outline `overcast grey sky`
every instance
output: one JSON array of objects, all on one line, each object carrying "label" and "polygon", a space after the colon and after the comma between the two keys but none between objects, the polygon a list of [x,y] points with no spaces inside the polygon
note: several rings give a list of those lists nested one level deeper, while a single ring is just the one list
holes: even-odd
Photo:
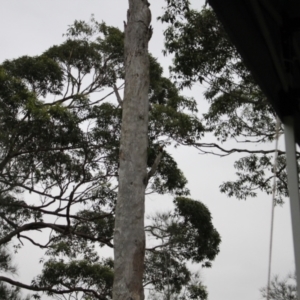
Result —
[{"label": "overcast grey sky", "polygon": [[[237,156],[221,158],[215,156],[199,155],[195,149],[180,148],[172,151],[180,166],[188,178],[192,198],[200,200],[207,205],[213,215],[213,222],[222,237],[221,250],[211,269],[201,271],[203,280],[208,289],[210,300],[252,300],[261,299],[259,289],[267,284],[268,259],[271,207],[271,197],[262,194],[257,198],[241,202],[233,198],[229,199],[220,193],[218,188],[221,183],[229,178],[234,178],[234,172],[233,163]],[[1,34],[0,63],[6,59],[12,59],[24,55],[36,55],[40,54],[52,45],[61,43],[63,39],[62,35],[75,19],[88,20],[93,13],[96,19],[105,21],[109,25],[123,27],[123,20],[125,20],[128,1],[122,0],[0,0],[1,6],[0,16]],[[272,269],[274,274],[285,275],[289,272],[294,270],[294,262],[292,248],[289,206],[288,202],[281,208],[275,209],[274,249]],[[158,57],[163,66],[167,69],[170,58],[163,57],[162,52],[163,44],[162,25],[156,21],[156,17],[161,13],[161,8],[165,2],[161,0],[151,0],[154,32],[150,44],[150,50],[154,56]],[[29,283],[35,273],[41,253],[26,250],[20,252],[20,258],[16,257],[20,278],[15,278]],[[168,209],[171,204],[171,200],[165,200],[152,195],[147,201],[147,212],[151,213],[159,208]],[[201,89],[198,85],[191,91],[184,91],[198,100],[200,113],[204,112],[207,106],[202,99]],[[200,9],[204,1],[192,0],[194,7]]]}]

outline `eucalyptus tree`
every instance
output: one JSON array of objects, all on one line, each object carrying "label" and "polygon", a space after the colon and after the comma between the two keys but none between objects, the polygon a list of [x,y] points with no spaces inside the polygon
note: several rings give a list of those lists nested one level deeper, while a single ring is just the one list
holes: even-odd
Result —
[{"label": "eucalyptus tree", "polygon": [[[114,279],[114,261],[99,256],[103,247],[113,248],[115,214],[118,190],[121,185],[121,168],[119,169],[120,137],[125,115],[126,92],[124,102],[120,95],[123,87],[126,68],[124,64],[124,33],[118,29],[96,21],[92,18],[91,22],[76,21],[67,31],[65,43],[50,48],[41,55],[33,57],[26,56],[3,62],[0,67],[0,248],[8,245],[16,251],[29,245],[43,249],[45,254],[40,260],[43,270],[28,284],[12,279],[1,266],[0,282],[31,291],[37,299],[44,293],[63,299],[70,297],[77,299],[111,299]],[[145,193],[171,194],[175,197],[185,197],[190,193],[186,187],[187,180],[168,151],[168,146],[195,143],[201,138],[204,128],[196,116],[197,108],[195,100],[182,96],[172,81],[164,77],[161,66],[151,55],[147,54],[149,65],[149,86],[147,90],[149,116],[146,153],[145,178],[139,178],[143,184]],[[206,240],[198,242],[200,227],[193,221],[195,210],[182,210],[177,204],[177,221],[189,225],[191,241],[195,241],[194,246],[189,244],[191,255],[184,260],[209,263],[218,254],[220,238],[213,226],[208,211],[198,210],[198,220],[207,220]],[[151,257],[159,257],[164,244],[155,249],[150,247]],[[151,276],[152,268],[146,268],[143,285]],[[178,231],[179,239],[183,240],[189,233]],[[160,289],[153,280],[148,286]],[[184,203],[194,203],[192,199],[185,198]],[[139,109],[130,107],[130,111]],[[178,272],[172,268],[172,274]]]},{"label": "eucalyptus tree", "polygon": [[148,94],[150,85],[148,43],[152,35],[150,5],[147,0],[129,0],[129,8],[127,14],[127,24],[125,24],[124,58],[125,62],[125,78],[124,101],[122,107],[122,120],[119,159],[120,164],[119,171],[119,179],[118,198],[116,208],[116,215],[114,241],[115,275],[113,293],[113,300],[130,299],[137,300],[144,299],[144,293],[142,280],[144,271],[145,243],[144,221],[145,201],[145,191],[149,178],[147,170],[148,127],[149,117],[149,98]]},{"label": "eucalyptus tree", "polygon": [[[276,134],[283,134],[283,127],[279,126],[278,133],[276,129],[276,116],[273,109],[247,69],[235,47],[229,39],[223,27],[212,10],[205,5],[201,11],[192,10],[188,0],[166,0],[167,5],[165,11],[160,20],[168,24],[165,34],[165,53],[174,55],[173,64],[170,69],[172,74],[172,78],[180,88],[191,87],[196,83],[201,84],[205,90],[203,96],[210,106],[201,120],[206,132],[214,136],[218,140],[210,142],[189,141],[186,145],[192,145],[204,153],[208,153],[216,155],[223,156],[239,153],[240,157],[233,166],[237,169],[237,180],[225,182],[220,186],[220,190],[230,196],[234,196],[239,199],[243,199],[256,196],[258,190],[268,193],[272,193],[273,164],[274,148],[269,145],[276,138]],[[282,203],[287,194],[287,180],[285,168],[285,151],[278,151],[278,165],[276,174],[277,188],[277,203]],[[235,141],[237,146],[228,148],[223,144],[229,141]],[[296,155],[300,159],[300,152]]]}]

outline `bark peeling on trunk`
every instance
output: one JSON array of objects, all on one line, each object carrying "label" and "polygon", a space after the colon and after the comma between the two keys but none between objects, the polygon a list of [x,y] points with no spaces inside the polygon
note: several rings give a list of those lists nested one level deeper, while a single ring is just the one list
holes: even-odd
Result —
[{"label": "bark peeling on trunk", "polygon": [[125,25],[125,82],[120,151],[119,158],[120,162],[119,171],[119,187],[116,211],[115,231],[114,236],[115,275],[113,293],[113,300],[144,300],[144,294],[142,282],[144,267],[145,241],[144,222],[145,191],[147,180],[148,119],[149,107],[148,99],[149,83],[149,70],[148,43],[151,32],[150,24],[151,18],[148,0],[129,0],[129,9],[127,15],[127,25]]}]

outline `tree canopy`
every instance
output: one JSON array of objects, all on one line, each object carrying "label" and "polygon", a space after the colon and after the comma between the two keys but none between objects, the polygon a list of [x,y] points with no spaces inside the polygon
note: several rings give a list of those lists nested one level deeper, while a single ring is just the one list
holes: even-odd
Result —
[{"label": "tree canopy", "polygon": [[[0,64],[0,198],[0,246],[14,245],[15,249],[26,246],[25,241],[45,250],[43,269],[28,285],[10,279],[9,275],[0,277],[1,289],[18,297],[18,290],[7,290],[8,285],[57,296],[71,293],[84,299],[111,299],[113,276],[113,260],[98,256],[104,246],[113,248],[113,234],[119,175],[119,149],[123,107],[121,92],[124,86],[124,33],[118,29],[96,21],[92,18],[91,22],[77,21],[68,29],[65,42],[47,50],[41,55],[33,57],[25,56]],[[235,162],[238,180],[222,183],[220,191],[240,199],[255,197],[258,191],[272,193],[271,180],[276,175],[278,204],[288,195],[284,151],[279,151],[277,172],[273,173],[273,150],[267,145],[276,138],[276,123],[274,111],[250,74],[222,26],[210,8],[197,11],[191,9],[187,0],[167,0],[167,7],[160,19],[169,25],[165,33],[165,53],[174,55],[170,79],[163,76],[163,69],[155,58],[149,54],[150,73],[148,138],[146,194],[171,194],[174,198],[174,211],[159,212],[148,220],[145,229],[147,236],[156,243],[147,246],[143,287],[153,289],[152,298],[174,295],[174,298],[207,299],[207,292],[203,285],[187,267],[188,262],[200,263],[208,267],[219,251],[220,236],[212,224],[210,212],[202,203],[189,198],[186,178],[169,151],[169,147],[182,145],[196,148],[202,152],[224,156],[239,152],[243,156]],[[192,87],[196,82],[205,85],[204,99],[209,103],[209,109],[200,120],[197,116],[197,104],[194,99],[183,96],[180,91],[183,87]],[[213,134],[218,142],[203,142],[203,136]],[[50,237],[44,242],[35,233],[41,231]],[[227,149],[226,141],[235,140],[238,146]],[[261,145],[255,149],[250,145]],[[7,271],[1,264],[1,270]]]},{"label": "tree canopy", "polygon": [[[1,289],[5,290],[10,285],[32,291],[38,300],[41,292],[58,297],[70,294],[83,299],[111,299],[113,276],[113,260],[99,257],[102,247],[113,247],[113,233],[118,185],[118,163],[122,108],[123,101],[120,95],[124,78],[124,33],[118,29],[96,21],[92,18],[90,22],[76,21],[68,29],[65,42],[60,45],[53,46],[40,55],[33,57],[26,56],[3,62],[0,69],[0,247],[13,245],[16,251],[28,243],[45,250],[42,272],[32,279],[31,285],[11,279],[8,275],[0,276]],[[205,299],[207,295],[202,284],[190,285],[189,279],[192,275],[185,265],[189,261],[209,266],[219,251],[220,236],[212,224],[210,212],[201,202],[188,198],[187,180],[168,150],[169,146],[196,144],[204,132],[204,126],[196,116],[197,108],[195,100],[182,96],[174,83],[163,75],[163,70],[155,58],[149,55],[150,67],[148,156],[147,165],[148,177],[146,193],[170,194],[174,196],[175,210],[163,215],[158,214],[145,228],[147,234],[157,238],[158,243],[148,249],[144,284],[158,291],[163,290],[163,284],[170,284],[178,294],[184,286],[188,286],[195,299]],[[5,265],[0,265],[1,271],[7,272]],[[34,233],[42,231],[43,239]],[[171,266],[166,270],[165,258]],[[167,271],[169,282],[163,277]]]},{"label": "tree canopy", "polygon": [[[284,151],[278,151],[278,166],[275,175],[273,171],[273,158],[275,150],[270,146],[270,142],[274,141],[276,137],[276,117],[275,112],[248,70],[245,66],[242,59],[234,46],[229,39],[222,25],[211,8],[205,7],[200,11],[192,10],[188,0],[168,0],[166,9],[160,20],[168,25],[165,34],[165,53],[174,55],[173,64],[170,68],[172,78],[179,88],[192,87],[196,82],[201,84],[205,87],[204,98],[209,103],[209,108],[201,120],[206,134],[211,133],[218,139],[211,142],[190,141],[189,145],[193,145],[202,152],[222,156],[239,153],[241,157],[233,164],[237,171],[237,180],[224,182],[220,187],[221,192],[239,199],[246,199],[257,196],[257,192],[261,191],[270,194],[272,190],[272,179],[276,175],[277,189],[276,203],[282,203],[288,194],[285,155]],[[229,148],[225,147],[227,141],[235,141],[237,146]],[[279,126],[279,137],[283,132],[283,127]]]}]

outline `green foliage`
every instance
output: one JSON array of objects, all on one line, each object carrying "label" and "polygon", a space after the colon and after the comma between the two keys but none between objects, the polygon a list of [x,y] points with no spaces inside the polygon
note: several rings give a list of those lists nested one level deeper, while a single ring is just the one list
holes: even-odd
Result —
[{"label": "green foliage", "polygon": [[219,246],[221,239],[218,233],[212,224],[210,213],[204,204],[198,201],[183,197],[176,197],[174,200],[175,208],[174,212],[158,214],[151,218],[151,224],[145,227],[147,233],[151,240],[156,239],[157,243],[146,253],[145,270],[145,284],[153,286],[155,291],[163,292],[167,289],[172,294],[180,295],[186,288],[189,292],[189,297],[195,297],[189,299],[206,299],[207,293],[201,282],[193,283],[192,278],[196,276],[187,267],[188,262],[201,262],[204,267],[210,267],[212,261],[219,252]]},{"label": "green foliage", "polygon": [[169,26],[165,33],[167,51],[174,54],[174,65],[171,69],[173,76],[181,86],[190,86],[194,83],[204,81],[208,83],[208,87],[204,94],[205,98],[209,101],[210,105],[209,111],[205,116],[207,129],[213,131],[215,135],[224,141],[228,138],[244,136],[249,137],[265,136],[265,141],[271,140],[275,137],[269,135],[274,133],[275,128],[274,121],[274,113],[267,101],[243,63],[240,56],[235,48],[229,40],[227,34],[211,9],[204,9],[201,11],[188,10],[184,15],[184,19],[176,25]]},{"label": "green foliage", "polygon": [[[163,299],[168,300],[182,300],[187,299],[208,300],[208,293],[205,286],[202,283],[199,274],[195,273],[193,274],[183,265],[185,264],[180,264],[172,259],[170,255],[166,252],[159,255],[154,256],[150,263],[151,268],[155,269],[152,279],[153,289],[149,288],[150,292],[148,298],[152,300],[159,300]],[[163,281],[158,280],[163,277]]]},{"label": "green foliage", "polygon": [[[112,239],[113,235],[114,225],[114,218],[113,214],[108,215],[107,213],[101,212],[98,208],[93,210],[83,210],[78,213],[79,218],[89,220],[89,222],[74,221],[74,225],[77,229],[79,231],[100,240],[101,238],[108,243]],[[102,246],[106,243],[101,243]]]},{"label": "green foliage", "polygon": [[[38,291],[33,297],[39,299],[42,292],[52,295],[68,294],[85,299],[111,299],[113,264],[112,260],[101,260],[98,253],[103,246],[113,247],[113,232],[118,184],[118,161],[122,111],[122,105],[115,99],[123,86],[124,69],[123,60],[124,55],[123,42],[124,34],[118,29],[96,21],[92,17],[91,22],[77,21],[68,29],[65,42],[53,46],[41,55],[33,57],[23,56],[17,59],[3,62],[0,67],[0,247],[13,242],[16,250],[24,245],[23,240],[45,250],[45,256],[39,260],[43,265],[43,271],[33,279],[31,287]],[[163,76],[160,64],[150,54],[149,129],[148,168],[153,174],[149,179],[147,192],[180,196],[188,195],[187,180],[168,150],[168,146],[190,145],[202,137],[204,128],[196,116],[197,109],[195,99],[183,97],[174,83]],[[213,229],[209,212],[200,204],[190,204],[203,222],[196,222],[191,211],[185,209],[183,202],[194,203],[190,198],[176,198],[177,210],[171,214],[172,225],[161,224],[162,233],[165,227],[171,235],[170,241],[177,245],[166,257],[163,243],[159,251],[149,252],[147,276],[153,276],[157,266],[161,278],[166,271],[162,269],[166,262],[170,263],[170,282],[175,292],[180,292],[183,286],[190,286],[190,295],[199,294],[189,283],[192,275],[183,262],[189,260],[208,264],[218,252],[219,237]],[[5,273],[9,271],[9,256],[0,254],[0,266]],[[40,231],[49,239],[42,243],[31,232]],[[159,290],[163,290],[164,279],[152,285]],[[160,154],[161,158],[157,166],[154,165]],[[203,226],[207,220],[208,227]]]},{"label": "green foliage", "polygon": [[190,281],[184,288],[179,291],[181,292],[176,292],[173,288],[171,284],[168,284],[160,291],[151,290],[147,299],[152,300],[183,300],[188,299],[203,300],[207,300],[208,298],[208,294],[206,288],[202,283],[199,274],[196,273],[191,276]]},{"label": "green foliage", "polygon": [[[119,29],[108,26],[104,23],[98,23],[92,16],[90,23],[82,21],[75,21],[73,25],[69,27],[67,35],[68,40],[61,45],[52,47],[43,54],[51,58],[62,66],[67,67],[67,73],[64,79],[81,86],[83,77],[87,74],[94,73],[95,79],[94,84],[89,86],[95,91],[97,87],[110,86],[119,78],[123,78],[123,62],[124,50],[123,44],[124,34]],[[74,70],[78,70],[82,75],[78,78],[75,77]]]},{"label": "green foliage", "polygon": [[13,287],[11,288],[3,283],[0,282],[0,299],[3,300],[30,300],[30,296],[28,296],[25,298],[22,297],[20,293],[20,289],[16,287]]},{"label": "green foliage", "polygon": [[[182,86],[189,86],[194,82],[201,81],[210,74],[218,74],[223,73],[222,77],[224,80],[226,75],[230,75],[227,63],[234,57],[238,56],[237,52],[228,40],[224,30],[211,10],[204,9],[200,12],[190,10],[186,10],[183,17],[183,21],[178,21],[167,29],[165,33],[166,39],[166,45],[167,51],[174,54],[174,66],[172,70],[176,79],[182,79]],[[230,82],[228,79],[224,82]]]},{"label": "green foliage", "polygon": [[[21,288],[8,285],[6,283],[0,282],[0,299],[3,300],[29,300],[30,296],[23,298],[20,291],[20,289]],[[2,245],[0,245],[0,269],[1,273],[6,272],[10,273],[11,274],[16,274],[16,268],[12,263],[12,257],[10,253],[9,249],[8,249]]]},{"label": "green foliage", "polygon": [[[165,151],[163,151],[163,155],[157,170],[157,174],[154,175],[153,180],[150,181],[150,188],[160,194],[164,194],[168,192],[173,194],[180,195],[188,195],[189,191],[186,187],[187,181],[184,175],[178,167],[172,156]],[[157,154],[154,149],[149,149],[148,156],[148,165],[149,167],[153,164]]]},{"label": "green foliage", "polygon": [[[214,134],[219,143],[203,143],[192,140],[191,144],[204,153],[212,153],[222,156],[238,152],[246,154],[234,164],[237,171],[237,180],[223,183],[219,188],[229,196],[234,196],[241,200],[256,196],[259,190],[270,194],[272,190],[270,182],[274,176],[271,171],[273,149],[269,150],[264,146],[251,150],[251,145],[259,145],[272,142],[276,135],[276,126],[275,113],[243,62],[235,47],[230,41],[222,25],[210,8],[204,8],[200,11],[190,10],[188,1],[167,1],[168,5],[161,20],[168,23],[168,27],[165,33],[165,54],[170,53],[174,55],[173,64],[171,68],[172,77],[179,87],[190,87],[196,83],[205,84],[204,98],[209,104],[209,108],[203,117],[202,123],[206,132]],[[282,203],[287,194],[284,152],[280,152],[277,180],[278,191],[277,202]],[[226,150],[221,144],[231,140],[238,141],[238,147]],[[279,128],[279,134],[283,133],[283,127]],[[243,150],[241,143],[246,143]],[[186,9],[182,9],[183,2]]]},{"label": "green foliage", "polygon": [[186,12],[188,12],[190,10],[189,5],[190,7],[190,2],[187,0],[166,0],[167,6],[162,17],[157,18],[163,22],[165,22],[175,24],[176,27],[177,25],[178,19]]},{"label": "green foliage", "polygon": [[173,258],[171,253],[168,253],[168,251],[160,251],[159,253],[151,254],[147,255],[146,260],[146,269],[145,282],[150,283],[154,286],[156,291],[163,291],[169,284],[172,294],[176,293],[180,293],[182,287],[186,285],[190,282],[191,276],[190,272],[186,266],[186,265]]},{"label": "green foliage", "polygon": [[[86,260],[76,261],[75,260],[68,263],[61,261],[49,260],[44,265],[43,272],[33,284],[50,287],[54,286],[60,289],[64,287],[68,287],[71,290],[76,287],[82,287],[86,286],[90,290],[94,290],[102,299],[111,299],[113,279],[113,275],[112,264],[110,260],[104,261],[101,263],[90,263]],[[87,295],[91,294],[89,291]]]},{"label": "green foliage", "polygon": [[189,299],[191,299],[204,300],[208,298],[208,294],[206,288],[200,283],[195,283],[197,284],[192,284],[189,286],[188,287]]},{"label": "green foliage", "polygon": [[60,94],[62,89],[63,73],[61,69],[57,63],[52,59],[46,56],[42,55],[42,56],[31,57],[25,56],[19,58],[12,61],[5,61],[2,65],[6,71],[8,75],[21,81],[26,85],[33,91],[38,95],[44,96],[49,93],[56,95]]},{"label": "green foliage", "polygon": [[[251,156],[244,157],[235,162],[235,167],[238,171],[237,174],[239,178],[236,182],[230,181],[226,182],[220,186],[221,192],[226,193],[229,197],[234,196],[240,199],[246,200],[249,197],[255,197],[257,194],[257,186],[259,186],[261,191],[270,194],[272,190],[273,180],[273,157],[269,155],[249,155]],[[276,204],[283,204],[283,197],[288,197],[286,165],[286,160],[282,152],[278,157],[277,162],[278,173],[277,174],[278,179],[277,184],[278,195],[276,197]]]},{"label": "green foliage", "polygon": [[200,202],[187,198],[181,197],[177,197],[174,201],[176,208],[176,215],[180,220],[173,224],[171,229],[175,231],[178,237],[174,236],[175,238],[174,242],[180,244],[181,251],[183,258],[190,259],[196,262],[204,262],[204,266],[210,266],[209,260],[213,260],[219,251],[220,237],[213,225],[211,221],[211,214],[205,205]]},{"label": "green foliage", "polygon": [[13,267],[12,261],[12,257],[8,250],[8,249],[1,245],[0,250],[0,268],[1,272],[8,272],[13,274],[16,273],[16,269],[14,265]]},{"label": "green foliage", "polygon": [[[283,279],[279,279],[279,276],[274,276],[274,277],[271,282],[269,292],[268,294],[268,287],[263,288],[260,290],[263,298],[265,299],[274,300],[296,300],[298,299],[297,292],[296,279],[296,275],[294,275],[290,274]],[[269,299],[268,297],[267,299],[268,295],[269,293]]]}]

